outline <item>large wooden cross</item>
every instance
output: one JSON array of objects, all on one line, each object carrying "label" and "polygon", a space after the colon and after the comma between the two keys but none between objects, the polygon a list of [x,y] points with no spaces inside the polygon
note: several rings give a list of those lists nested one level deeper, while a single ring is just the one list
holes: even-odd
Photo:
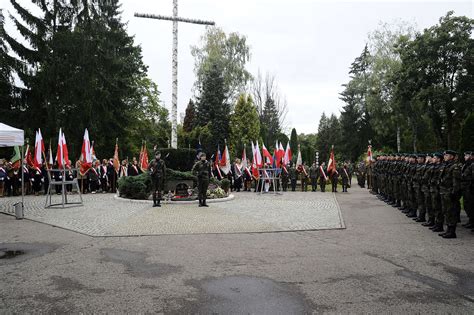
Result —
[{"label": "large wooden cross", "polygon": [[148,14],[135,13],[135,17],[155,19],[173,21],[173,37],[172,60],[172,97],[171,118],[172,122],[171,143],[171,148],[177,148],[177,110],[178,74],[178,22],[182,22],[195,24],[206,25],[215,25],[215,22],[211,21],[207,21],[195,19],[184,18],[178,17],[178,0],[173,0],[173,16],[164,16],[160,15]]}]

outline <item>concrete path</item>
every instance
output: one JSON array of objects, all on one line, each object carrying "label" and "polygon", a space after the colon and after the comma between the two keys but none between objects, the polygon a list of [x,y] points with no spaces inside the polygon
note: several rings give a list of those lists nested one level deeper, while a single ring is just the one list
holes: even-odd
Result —
[{"label": "concrete path", "polygon": [[349,313],[353,314],[380,313],[415,314],[424,313],[447,314],[470,314],[474,308],[474,236],[468,230],[459,230],[458,239],[446,240],[407,218],[397,210],[384,204],[365,190],[354,188],[347,194],[336,194],[347,229],[269,233],[211,234],[173,235],[134,237],[92,237],[30,221],[18,221],[9,216],[0,215],[0,251],[9,256],[0,260],[0,313],[115,313],[212,314],[290,314]]}]

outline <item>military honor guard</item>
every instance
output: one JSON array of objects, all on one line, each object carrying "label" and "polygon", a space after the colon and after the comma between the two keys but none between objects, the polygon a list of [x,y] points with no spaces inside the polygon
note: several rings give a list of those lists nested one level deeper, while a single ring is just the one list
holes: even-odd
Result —
[{"label": "military honor guard", "polygon": [[161,155],[160,151],[155,151],[155,158],[149,163],[148,170],[151,176],[153,185],[153,207],[161,207],[161,203],[162,191],[164,188],[164,183],[166,175],[166,167],[165,162],[161,159]]},{"label": "military honor guard", "polygon": [[199,207],[208,207],[206,202],[207,196],[207,191],[209,184],[211,169],[210,162],[206,158],[206,154],[203,152],[201,152],[198,161],[194,165],[192,169],[193,174],[197,177],[198,181],[198,193]]}]

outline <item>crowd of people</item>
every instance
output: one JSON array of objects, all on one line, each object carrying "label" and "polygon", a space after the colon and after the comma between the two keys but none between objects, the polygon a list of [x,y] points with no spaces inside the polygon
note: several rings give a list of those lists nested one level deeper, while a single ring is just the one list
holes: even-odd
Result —
[{"label": "crowd of people", "polygon": [[[230,181],[230,188],[236,192],[245,191],[255,191],[253,192],[280,190],[285,191],[296,191],[298,181],[302,192],[307,192],[310,185],[312,193],[318,191],[325,192],[327,183],[331,185],[332,192],[337,192],[338,182],[342,187],[342,192],[346,192],[351,184],[353,169],[349,162],[345,162],[333,170],[328,172],[324,161],[320,165],[315,162],[309,167],[305,162],[299,165],[290,162],[286,165],[281,164],[281,166],[276,168],[269,164],[265,164],[257,171],[245,166],[240,159],[235,159],[229,172],[225,174],[219,169],[218,165],[213,164],[211,176],[219,180],[226,178]],[[252,164],[247,160],[247,166]],[[275,183],[271,180],[275,178]],[[274,190],[274,183],[276,186]]]},{"label": "crowd of people", "polygon": [[368,188],[382,200],[392,206],[397,208],[411,218],[445,238],[456,238],[456,232],[457,224],[461,222],[461,201],[469,221],[461,225],[466,228],[474,230],[474,155],[472,151],[464,152],[464,157],[451,149],[442,153],[424,154],[399,154],[381,155],[376,158],[374,162],[367,165],[360,164],[357,171],[359,184],[364,188],[366,178]]},{"label": "crowd of people", "polygon": [[[59,170],[57,164],[51,165],[45,161],[39,169],[26,164],[22,165],[4,159],[0,159],[0,197],[9,196],[16,196],[21,194],[22,174],[24,179],[25,195],[32,194],[39,195],[42,193],[47,194],[50,181],[54,181],[59,182],[63,180],[63,175],[65,181],[69,182],[76,179],[83,194],[92,193],[115,193],[117,189],[117,183],[118,179],[124,176],[136,176],[144,172],[138,166],[138,160],[135,158],[130,162],[124,159],[117,169],[113,163],[113,159],[95,160],[92,167],[84,174],[81,173],[81,163],[78,159],[73,168],[70,160],[64,171]],[[62,185],[54,185],[54,193],[61,194]],[[66,190],[70,193],[73,189],[73,184],[66,184]]]}]

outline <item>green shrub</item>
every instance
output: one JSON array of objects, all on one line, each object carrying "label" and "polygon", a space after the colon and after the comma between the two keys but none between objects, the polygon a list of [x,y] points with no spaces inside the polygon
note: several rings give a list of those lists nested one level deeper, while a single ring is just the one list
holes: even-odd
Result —
[{"label": "green shrub", "polygon": [[[151,177],[149,173],[144,173],[137,176],[125,177],[120,178],[118,182],[118,186],[119,192],[121,197],[132,199],[148,199],[153,190],[153,186]],[[166,181],[177,180],[192,180],[195,184],[197,180],[195,176],[193,176],[191,172],[182,172],[171,169],[167,169],[166,176]]]},{"label": "green shrub", "polygon": [[230,182],[227,178],[224,178],[223,180],[222,178],[221,185],[220,187],[225,191],[228,191],[230,187]]},{"label": "green shrub", "polygon": [[159,149],[161,153],[163,159],[165,160],[167,168],[183,172],[190,171],[192,168],[196,160],[196,150],[192,149],[185,149],[181,148],[177,149],[165,148],[163,149]]},{"label": "green shrub", "polygon": [[133,176],[125,177],[120,178],[118,182],[118,187],[121,198],[122,197],[133,199],[147,199],[151,193],[152,189],[152,184],[151,177],[148,173],[144,173],[137,176]]}]

